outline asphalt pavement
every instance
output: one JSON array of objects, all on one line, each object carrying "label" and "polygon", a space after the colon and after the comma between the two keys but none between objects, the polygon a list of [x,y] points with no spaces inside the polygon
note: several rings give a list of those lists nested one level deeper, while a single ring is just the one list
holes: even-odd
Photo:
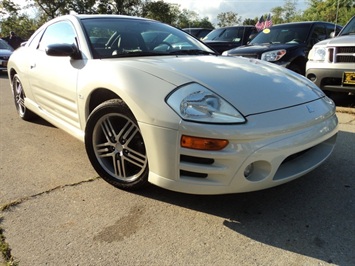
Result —
[{"label": "asphalt pavement", "polygon": [[0,264],[37,265],[355,265],[355,109],[352,104],[338,108],[339,130],[336,148],[328,160],[318,168],[305,176],[282,186],[257,192],[214,196],[200,196],[177,193],[152,186],[143,191],[131,193],[114,188],[97,176],[86,155],[83,143],[39,118],[32,122],[25,122],[17,117],[7,76],[0,74],[0,247],[7,257],[0,258]]}]

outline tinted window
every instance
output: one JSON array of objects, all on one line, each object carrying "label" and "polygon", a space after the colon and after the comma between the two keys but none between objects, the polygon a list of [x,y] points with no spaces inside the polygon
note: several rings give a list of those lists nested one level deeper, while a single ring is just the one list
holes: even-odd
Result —
[{"label": "tinted window", "polygon": [[49,26],[48,27],[44,33],[44,34],[41,40],[39,48],[41,50],[45,50],[46,47],[51,44],[75,44],[76,42],[75,38],[76,36],[75,32],[72,26],[69,22],[65,21],[61,21],[63,22],[58,22]]},{"label": "tinted window", "polygon": [[235,27],[233,28],[223,28],[215,30],[209,33],[203,40],[212,40],[216,41],[216,40],[220,41],[239,42],[242,40],[245,28],[241,27]]},{"label": "tinted window", "polygon": [[13,49],[6,41],[0,40],[0,49],[4,49],[13,51]]},{"label": "tinted window", "polygon": [[325,25],[316,25],[311,35],[311,41],[310,41],[312,45],[327,38],[326,30]]},{"label": "tinted window", "polygon": [[341,35],[355,34],[355,15],[346,25],[343,29],[341,33]]},{"label": "tinted window", "polygon": [[149,20],[131,19],[126,19],[96,18],[94,19],[83,19],[82,22],[90,43],[89,44],[92,49],[95,58],[105,58],[125,56],[160,55],[175,53],[181,51],[212,51],[207,47],[185,32],[165,24]]},{"label": "tinted window", "polygon": [[43,31],[39,31],[41,32],[36,33],[36,35],[30,40],[29,47],[33,49],[37,49],[39,44],[40,39],[43,33]]},{"label": "tinted window", "polygon": [[340,33],[341,28],[339,26],[327,25],[326,28],[327,39],[332,37],[331,34],[333,32],[335,32],[335,35],[334,36],[338,35],[339,31]]},{"label": "tinted window", "polygon": [[297,43],[305,43],[309,33],[312,24],[295,24],[293,25],[286,25],[274,26],[269,29],[266,29],[260,32],[251,42],[252,44],[259,43]]},{"label": "tinted window", "polygon": [[204,37],[210,32],[212,31],[210,30],[201,30],[196,36],[199,38],[203,38]]}]

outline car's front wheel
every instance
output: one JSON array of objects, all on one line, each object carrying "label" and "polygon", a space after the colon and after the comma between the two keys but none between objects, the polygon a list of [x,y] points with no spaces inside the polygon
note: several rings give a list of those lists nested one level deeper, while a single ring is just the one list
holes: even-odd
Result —
[{"label": "car's front wheel", "polygon": [[85,131],[85,145],[88,156],[93,166],[101,177],[111,184],[119,188],[124,189],[131,190],[142,187],[148,183],[148,160],[144,142],[137,122],[134,116],[125,103],[118,99],[112,99],[101,104],[93,110],[88,119]]},{"label": "car's front wheel", "polygon": [[14,100],[18,115],[24,120],[28,121],[30,120],[34,117],[34,113],[27,109],[25,105],[25,92],[24,92],[22,84],[18,75],[16,74],[15,74],[12,80],[12,87]]}]

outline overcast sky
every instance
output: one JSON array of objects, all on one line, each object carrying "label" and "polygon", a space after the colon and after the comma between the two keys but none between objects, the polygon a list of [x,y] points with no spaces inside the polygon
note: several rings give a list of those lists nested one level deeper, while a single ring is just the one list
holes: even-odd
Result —
[{"label": "overcast sky", "polygon": [[[284,6],[286,0],[163,0],[166,2],[180,5],[181,10],[185,8],[189,10],[194,11],[198,13],[200,18],[208,17],[211,22],[215,24],[217,23],[217,16],[219,13],[231,11],[236,13],[244,19],[249,18],[254,19],[252,18],[259,17],[270,12],[272,8],[279,6]],[[307,0],[298,0],[296,9],[303,11],[308,7]]]}]

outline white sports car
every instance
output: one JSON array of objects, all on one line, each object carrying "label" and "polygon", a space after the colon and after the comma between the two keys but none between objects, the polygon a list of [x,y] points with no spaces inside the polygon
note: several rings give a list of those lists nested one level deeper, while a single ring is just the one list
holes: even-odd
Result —
[{"label": "white sports car", "polygon": [[156,21],[140,18],[111,15],[69,15],[56,18],[39,28],[25,45],[14,52],[8,63],[8,72],[18,113],[23,120],[30,120],[35,114],[40,116],[59,128],[84,141],[88,156],[97,173],[109,183],[121,189],[136,189],[150,183],[175,191],[197,194],[220,194],[253,191],[276,186],[306,174],[326,160],[334,148],[337,132],[337,120],[334,103],[318,88],[304,77],[272,64],[252,59],[219,56],[201,42],[183,31]]}]

